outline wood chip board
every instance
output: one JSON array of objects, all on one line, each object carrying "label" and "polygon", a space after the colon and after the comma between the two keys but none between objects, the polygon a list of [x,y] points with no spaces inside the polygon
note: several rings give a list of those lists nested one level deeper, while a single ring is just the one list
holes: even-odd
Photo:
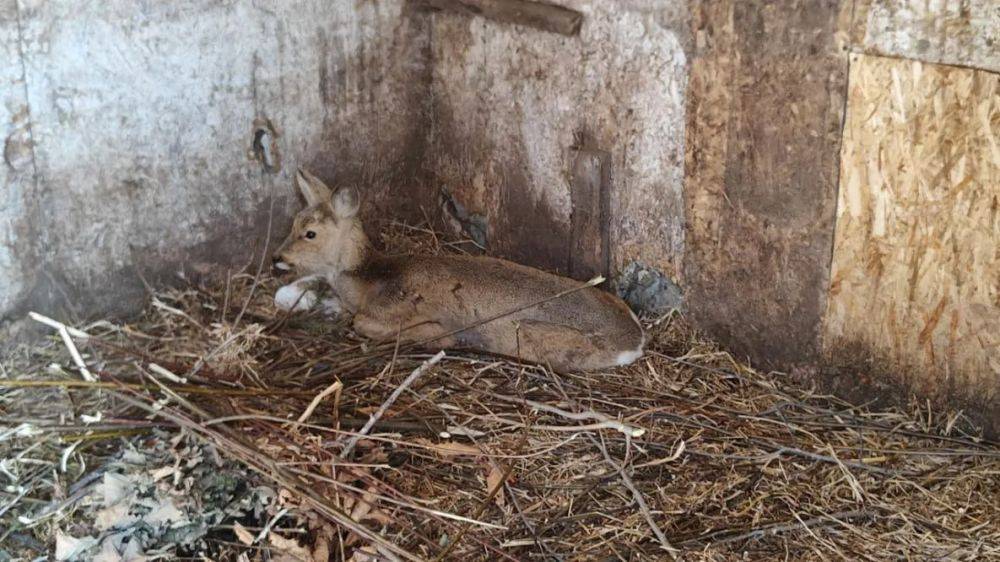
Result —
[{"label": "wood chip board", "polygon": [[862,343],[898,364],[919,367],[912,375],[916,391],[990,401],[1000,397],[1000,75],[984,71],[864,55],[851,55],[848,106],[841,156],[841,172],[830,290],[824,324],[824,347],[832,353],[845,343]]}]

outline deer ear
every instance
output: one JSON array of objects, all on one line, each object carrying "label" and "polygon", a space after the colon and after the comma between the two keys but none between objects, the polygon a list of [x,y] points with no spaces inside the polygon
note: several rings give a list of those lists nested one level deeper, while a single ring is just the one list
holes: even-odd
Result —
[{"label": "deer ear", "polygon": [[306,202],[309,207],[315,206],[321,203],[330,201],[332,192],[322,181],[303,168],[299,168],[296,175],[296,183]]},{"label": "deer ear", "polygon": [[358,212],[360,205],[360,196],[356,188],[352,187],[343,187],[336,192],[333,196],[332,204],[335,214],[338,219],[344,219],[354,217]]}]

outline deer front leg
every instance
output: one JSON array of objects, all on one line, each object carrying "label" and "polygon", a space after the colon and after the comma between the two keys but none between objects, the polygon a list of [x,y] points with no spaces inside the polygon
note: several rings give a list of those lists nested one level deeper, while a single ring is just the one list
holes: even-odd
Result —
[{"label": "deer front leg", "polygon": [[312,309],[319,302],[325,314],[332,315],[340,313],[343,309],[340,299],[335,295],[328,295],[320,300],[318,295],[320,286],[324,281],[323,277],[319,275],[311,275],[299,279],[289,284],[279,288],[274,297],[275,305],[280,309],[286,311],[304,311]]}]

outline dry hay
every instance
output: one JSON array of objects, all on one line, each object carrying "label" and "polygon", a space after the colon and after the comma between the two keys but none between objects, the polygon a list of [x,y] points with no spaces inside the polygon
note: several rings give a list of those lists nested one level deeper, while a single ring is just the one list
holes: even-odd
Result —
[{"label": "dry hay", "polygon": [[[238,273],[217,284],[161,292],[142,316],[129,324],[98,323],[84,328],[91,337],[74,339],[97,382],[82,381],[61,339],[9,357],[2,378],[3,529],[0,549],[26,560],[49,553],[58,534],[63,555],[73,549],[128,561],[128,535],[153,559],[329,560],[624,560],[657,559],[712,560],[915,559],[980,560],[1000,557],[1000,447],[966,433],[961,416],[914,406],[910,412],[873,412],[822,396],[787,375],[756,372],[691,333],[675,315],[652,322],[649,353],[632,366],[601,374],[557,376],[542,368],[455,351],[442,358],[390,342],[377,345],[354,336],[346,320],[277,313],[271,302],[275,281]],[[425,230],[386,241],[394,248],[451,251]],[[118,505],[122,489],[138,491]],[[88,537],[106,540],[100,545],[79,544]],[[360,434],[374,416],[378,418],[367,435]],[[115,523],[95,528],[94,518]]]}]

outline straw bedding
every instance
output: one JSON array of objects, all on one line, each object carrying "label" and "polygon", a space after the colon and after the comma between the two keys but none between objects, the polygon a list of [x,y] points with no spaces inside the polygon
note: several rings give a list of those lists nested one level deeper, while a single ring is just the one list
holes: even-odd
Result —
[{"label": "straw bedding", "polygon": [[[71,338],[95,381],[84,381],[62,338],[13,352],[4,360],[0,391],[2,475],[0,557],[105,560],[641,560],[975,560],[1000,559],[1000,446],[974,436],[960,415],[915,404],[907,411],[871,411],[816,393],[806,380],[755,371],[689,330],[678,315],[647,320],[651,341],[647,355],[631,366],[604,373],[556,375],[546,369],[459,351],[439,355],[390,342],[368,342],[351,333],[349,319],[278,312],[270,298],[278,284],[250,268],[215,282],[155,293],[145,314],[128,323],[97,322]],[[382,242],[397,251],[461,251],[432,232],[397,225]]]}]

